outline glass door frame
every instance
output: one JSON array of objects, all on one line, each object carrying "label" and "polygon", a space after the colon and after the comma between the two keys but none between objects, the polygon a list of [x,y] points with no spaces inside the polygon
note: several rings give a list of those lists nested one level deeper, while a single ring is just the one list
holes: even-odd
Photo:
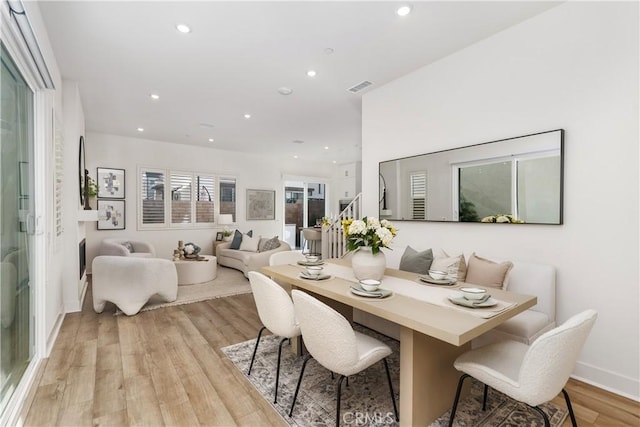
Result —
[{"label": "glass door frame", "polygon": [[283,197],[282,205],[280,207],[282,210],[282,236],[286,236],[286,215],[285,210],[286,206],[286,192],[287,182],[299,182],[303,183],[303,229],[307,223],[308,224],[308,183],[317,184],[324,184],[325,188],[324,209],[326,215],[330,206],[330,178],[326,178],[294,175],[283,175],[281,185]]},{"label": "glass door frame", "polygon": [[[32,125],[33,143],[29,149],[32,162],[31,189],[32,215],[29,219],[29,246],[31,299],[30,304],[30,314],[32,318],[30,325],[31,359],[21,379],[0,418],[0,425],[9,424],[17,420],[23,405],[27,399],[27,394],[35,380],[41,362],[48,354],[46,330],[46,318],[47,313],[45,280],[50,267],[48,253],[47,236],[51,236],[51,246],[54,239],[51,229],[52,216],[47,216],[47,212],[54,212],[46,207],[52,200],[47,183],[47,176],[51,176],[52,166],[49,161],[54,139],[54,116],[55,92],[45,86],[17,24],[11,17],[7,5],[3,3],[0,12],[0,37],[13,61],[33,94],[33,121]],[[52,336],[55,336],[55,330],[60,327],[63,316],[59,316],[52,328]],[[50,311],[60,310],[51,306]]]}]

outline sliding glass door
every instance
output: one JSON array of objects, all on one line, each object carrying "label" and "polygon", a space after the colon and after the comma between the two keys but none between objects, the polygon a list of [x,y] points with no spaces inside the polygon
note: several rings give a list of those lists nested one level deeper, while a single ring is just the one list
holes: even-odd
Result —
[{"label": "sliding glass door", "polygon": [[34,226],[33,215],[33,129],[34,95],[2,43],[1,47],[0,94],[0,154],[0,299],[0,413],[3,412],[25,371],[33,355],[33,326],[30,321],[32,305],[32,287],[30,281],[30,250]]}]

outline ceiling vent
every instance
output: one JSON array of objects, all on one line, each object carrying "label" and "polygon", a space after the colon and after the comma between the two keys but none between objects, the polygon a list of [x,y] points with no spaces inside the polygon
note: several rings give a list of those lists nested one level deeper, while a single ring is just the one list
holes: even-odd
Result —
[{"label": "ceiling vent", "polygon": [[373,83],[365,80],[347,89],[348,91],[353,93],[357,93],[372,85]]}]

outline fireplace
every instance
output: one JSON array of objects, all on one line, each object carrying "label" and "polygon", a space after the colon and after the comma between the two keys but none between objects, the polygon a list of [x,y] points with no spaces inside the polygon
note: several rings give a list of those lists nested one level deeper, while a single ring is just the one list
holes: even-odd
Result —
[{"label": "fireplace", "polygon": [[82,239],[82,240],[79,244],[79,269],[80,277],[78,278],[82,279],[86,269],[86,239]]}]

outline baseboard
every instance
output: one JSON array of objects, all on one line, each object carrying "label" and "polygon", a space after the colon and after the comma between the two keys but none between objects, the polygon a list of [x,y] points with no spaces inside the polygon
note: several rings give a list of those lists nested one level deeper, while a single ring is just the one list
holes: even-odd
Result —
[{"label": "baseboard", "polygon": [[25,422],[26,416],[35,396],[36,389],[45,367],[44,359],[42,359],[32,361],[25,371],[13,395],[9,401],[5,410],[0,419],[0,425],[5,426],[24,426]]},{"label": "baseboard", "polygon": [[640,380],[625,376],[618,373],[607,370],[582,362],[578,361],[571,377],[575,379],[586,383],[610,392],[630,399],[635,401],[640,402]]},{"label": "baseboard", "polygon": [[54,345],[62,325],[65,317],[65,313],[61,311],[58,315],[51,331],[47,340],[45,349],[45,353],[43,357],[48,358]]}]

